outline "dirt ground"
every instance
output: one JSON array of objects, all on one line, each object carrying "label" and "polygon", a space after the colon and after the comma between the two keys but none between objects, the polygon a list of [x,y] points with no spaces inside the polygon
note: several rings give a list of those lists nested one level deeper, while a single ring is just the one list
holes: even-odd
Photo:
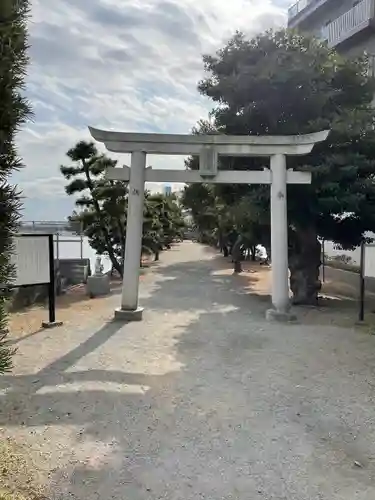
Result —
[{"label": "dirt ground", "polygon": [[[67,293],[56,298],[56,320],[63,322],[64,326],[70,326],[79,325],[90,320],[97,321],[98,319],[109,320],[113,315],[113,308],[118,306],[118,295],[121,291],[121,284],[119,280],[115,278],[111,280],[111,292],[110,296],[98,297],[92,299],[87,296],[84,285],[78,285],[70,288]],[[48,304],[36,305],[17,312],[11,313],[9,317],[9,325],[10,337],[13,339],[19,339],[25,336],[29,336],[42,330],[42,322],[48,321]],[[148,260],[144,260],[140,278],[142,281],[146,273],[154,267],[154,263]]]},{"label": "dirt ground", "polygon": [[[295,312],[300,322],[304,324],[317,324],[359,328],[375,332],[375,295],[370,293],[366,293],[366,310],[365,321],[362,325],[358,323],[359,302],[356,296],[358,292],[349,287],[343,282],[338,282],[326,281],[322,286],[319,299],[319,305],[316,307],[307,307],[301,306],[295,307]],[[256,296],[259,301],[269,304],[271,300],[271,267],[247,261],[242,263],[243,272],[236,276],[236,280],[243,288],[244,292]],[[229,259],[223,259],[219,266],[223,268],[218,272],[223,276],[229,276],[233,274],[233,266]]]},{"label": "dirt ground", "polygon": [[47,500],[43,493],[43,487],[38,485],[38,479],[34,473],[35,469],[34,465],[30,459],[30,455],[27,449],[16,443],[12,439],[8,438],[3,440],[0,444],[0,500]]},{"label": "dirt ground", "polygon": [[[66,294],[57,298],[56,307],[56,320],[61,321],[66,325],[71,325],[78,324],[89,317],[101,318],[106,319],[109,313],[109,305],[113,299],[112,295],[108,297],[102,297],[91,299],[86,295],[84,286],[77,286]],[[42,322],[48,320],[48,308],[44,305],[38,305],[21,311],[10,314],[9,329],[12,338],[19,338],[37,332],[41,329]],[[120,290],[118,283],[113,283],[111,288],[114,294]]]},{"label": "dirt ground", "polygon": [[[359,304],[355,292],[344,283],[327,281],[322,286],[318,307],[298,307],[295,312],[302,323],[313,324],[327,324],[346,327],[354,327],[368,330],[370,333],[375,332],[375,294],[366,294],[366,315],[364,324],[358,324],[358,316]],[[87,320],[110,319],[113,314],[114,300],[114,296],[120,293],[121,287],[119,281],[113,280],[111,284],[111,296],[92,299],[86,296],[84,286],[73,287],[67,294],[57,298],[57,309],[56,318],[67,326],[78,325]],[[235,278],[243,288],[244,292],[254,295],[262,302],[269,303],[271,290],[271,267],[247,261],[243,263],[243,272]],[[48,319],[48,310],[46,306],[36,306],[19,312],[11,314],[9,326],[12,338],[17,339],[40,331],[42,322]],[[225,277],[233,274],[232,264],[229,259],[222,258],[219,266],[221,270],[217,272]],[[149,262],[145,262],[145,273],[149,272],[154,266]]]},{"label": "dirt ground", "polygon": [[[90,312],[73,314],[73,306],[68,307],[67,322],[62,328],[24,336],[14,342],[18,349],[13,373],[0,378],[0,435],[22,445],[28,451],[37,476],[45,487],[47,499],[62,500],[164,499],[171,500],[221,499],[226,500],[373,500],[375,496],[375,430],[373,416],[373,396],[374,338],[362,332],[329,324],[328,319],[340,321],[333,307],[322,306],[320,314],[311,309],[307,315],[300,308],[300,322],[295,325],[265,322],[264,312],[269,306],[269,270],[250,265],[240,277],[233,275],[230,263],[209,248],[186,242],[162,256],[162,261],[143,277],[140,289],[140,303],[145,307],[144,320],[138,323],[123,324],[101,319],[110,318],[120,299],[116,291],[109,298],[92,301]],[[108,301],[99,308],[99,300]],[[24,495],[29,500],[36,496]]]}]

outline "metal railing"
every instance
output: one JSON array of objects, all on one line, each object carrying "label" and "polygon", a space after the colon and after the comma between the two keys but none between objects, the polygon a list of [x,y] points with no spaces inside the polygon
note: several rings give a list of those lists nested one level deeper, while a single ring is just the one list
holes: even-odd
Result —
[{"label": "metal railing", "polygon": [[64,221],[21,221],[20,232],[43,233],[52,233],[54,237],[55,257],[56,261],[60,259],[61,251],[60,253],[61,244],[67,243],[72,244],[74,243],[78,245],[77,250],[77,258],[83,258],[83,248],[84,236],[78,223],[76,228],[74,224]]},{"label": "metal railing", "polygon": [[53,232],[56,231],[69,231],[70,227],[69,222],[65,221],[22,221],[21,226],[22,230],[27,229],[34,231],[45,231],[49,230]]},{"label": "metal railing", "polygon": [[293,18],[302,11],[310,4],[315,0],[298,0],[296,3],[291,6],[288,10],[288,19],[292,19]]},{"label": "metal railing", "polygon": [[58,233],[55,233],[54,236],[55,254],[55,258],[58,262],[60,259],[60,244],[65,243],[72,243],[79,244],[79,258],[83,260],[83,242],[84,236],[82,235],[77,236],[75,239],[63,236]]},{"label": "metal railing", "polygon": [[360,30],[363,27],[367,27],[369,22],[374,16],[374,7],[375,3],[374,0],[361,0],[358,4],[330,23],[322,29],[322,38],[327,40],[329,46],[334,47],[338,44],[344,41]]}]

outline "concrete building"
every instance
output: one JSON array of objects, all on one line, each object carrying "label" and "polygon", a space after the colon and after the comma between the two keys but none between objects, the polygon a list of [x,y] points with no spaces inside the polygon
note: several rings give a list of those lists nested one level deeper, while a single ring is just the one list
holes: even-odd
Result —
[{"label": "concrete building", "polygon": [[375,0],[298,0],[288,9],[288,27],[297,29],[303,33],[310,33],[328,42],[329,46],[335,48],[345,55],[354,57],[360,55],[365,51],[371,56],[370,65],[370,71],[374,74],[375,42]]}]

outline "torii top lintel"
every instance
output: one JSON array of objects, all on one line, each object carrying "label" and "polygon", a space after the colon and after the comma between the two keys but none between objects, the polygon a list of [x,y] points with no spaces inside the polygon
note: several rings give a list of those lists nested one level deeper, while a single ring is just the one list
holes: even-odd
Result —
[{"label": "torii top lintel", "polygon": [[199,135],[165,134],[135,133],[109,131],[88,127],[93,139],[103,143],[109,151],[120,153],[130,153],[140,151],[150,154],[193,155],[199,155],[205,149],[214,149],[217,154],[225,156],[271,156],[276,154],[295,155],[309,154],[316,143],[323,142],[329,134],[329,130],[305,135],[279,136],[234,136],[221,134]]}]

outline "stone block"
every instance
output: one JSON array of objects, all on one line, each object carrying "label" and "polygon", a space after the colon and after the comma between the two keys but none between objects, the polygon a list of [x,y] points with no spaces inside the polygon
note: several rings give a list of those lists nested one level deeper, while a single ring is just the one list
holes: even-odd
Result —
[{"label": "stone block", "polygon": [[50,329],[64,325],[62,321],[53,321],[55,322],[45,321],[47,322],[42,322],[42,328],[49,329]]},{"label": "stone block", "polygon": [[128,310],[122,309],[120,308],[115,310],[115,314],[114,319],[117,321],[127,322],[142,321],[143,313],[143,308],[139,307],[135,310]]},{"label": "stone block", "polygon": [[86,292],[89,297],[93,298],[99,296],[108,295],[110,292],[110,281],[108,275],[94,275],[87,278],[86,288]]},{"label": "stone block", "polygon": [[278,311],[275,309],[270,309],[266,311],[266,317],[267,321],[285,323],[293,323],[297,321],[297,316],[294,314],[288,311],[289,312]]}]

